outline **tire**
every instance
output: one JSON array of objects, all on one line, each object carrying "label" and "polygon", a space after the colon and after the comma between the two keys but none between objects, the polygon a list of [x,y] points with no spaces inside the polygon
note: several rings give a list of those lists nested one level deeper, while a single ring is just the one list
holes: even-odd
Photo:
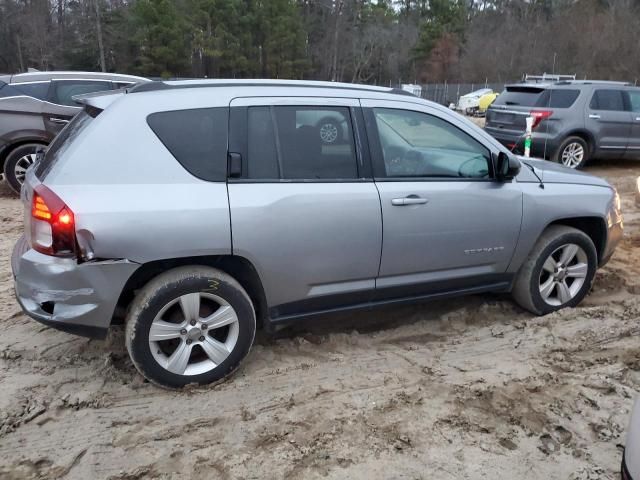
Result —
[{"label": "tire", "polygon": [[14,276],[18,274],[19,263],[20,259],[25,252],[30,248],[28,243],[24,234],[23,233],[14,246],[12,251],[11,262],[12,272]]},{"label": "tire", "polygon": [[339,122],[332,118],[328,117],[323,119],[318,122],[317,126],[318,130],[322,143],[327,144],[332,144],[339,143],[342,139],[343,135],[342,132],[342,128]]},{"label": "tire", "polygon": [[555,153],[554,160],[559,163],[570,168],[579,169],[583,168],[586,165],[590,158],[590,147],[587,141],[581,137],[575,136],[570,136],[563,141]]},{"label": "tire", "polygon": [[[139,291],[130,306],[126,317],[125,340],[127,349],[134,365],[145,378],[159,386],[169,388],[179,388],[192,383],[203,385],[222,381],[235,371],[252,346],[256,329],[256,321],[254,307],[247,293],[235,279],[223,272],[213,268],[201,266],[188,266],[167,271],[154,278]],[[235,315],[235,321],[218,328],[204,328],[204,317],[218,315],[221,323]],[[196,295],[199,303],[192,302]],[[225,352],[219,349],[221,344]],[[152,340],[161,338],[158,342]]]},{"label": "tire", "polygon": [[7,157],[4,164],[4,171],[5,177],[9,185],[19,195],[26,171],[26,170],[35,160],[35,154],[44,148],[44,145],[36,143],[29,143],[20,146],[11,151]]},{"label": "tire", "polygon": [[[592,240],[583,232],[571,227],[556,225],[546,229],[537,241],[527,259],[517,274],[512,293],[514,300],[523,308],[537,315],[544,315],[565,307],[576,307],[589,292],[597,267],[597,252]],[[579,248],[569,262],[560,263],[565,252],[569,254],[573,248],[563,249],[572,245]],[[553,265],[554,273],[550,272]]]}]

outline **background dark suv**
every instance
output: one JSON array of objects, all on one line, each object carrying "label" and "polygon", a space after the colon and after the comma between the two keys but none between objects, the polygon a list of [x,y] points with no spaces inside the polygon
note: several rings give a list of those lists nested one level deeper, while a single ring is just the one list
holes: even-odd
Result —
[{"label": "background dark suv", "polygon": [[81,72],[30,72],[21,74],[0,76],[0,170],[13,190],[19,193],[27,168],[34,162],[36,153],[49,143],[55,136],[82,108],[71,99],[75,95],[122,88],[148,79],[129,75]]},{"label": "background dark suv", "polygon": [[531,155],[554,160],[572,168],[581,168],[591,159],[624,158],[640,158],[640,88],[617,82],[577,81],[564,81],[546,84],[518,84],[508,86],[487,111],[485,130],[513,151],[523,151],[526,117],[534,116]]}]

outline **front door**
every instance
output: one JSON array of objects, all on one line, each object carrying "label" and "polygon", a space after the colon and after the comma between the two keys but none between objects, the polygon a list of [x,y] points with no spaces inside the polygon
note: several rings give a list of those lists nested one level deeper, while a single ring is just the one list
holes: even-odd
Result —
[{"label": "front door", "polygon": [[491,285],[502,285],[509,280],[505,273],[517,243],[522,217],[522,193],[516,182],[498,182],[492,179],[491,152],[487,147],[464,131],[465,125],[456,119],[445,120],[436,110],[421,105],[363,100],[367,129],[371,143],[375,179],[380,195],[383,218],[383,247],[379,275],[376,284],[378,298],[410,296]]},{"label": "front door", "polygon": [[354,99],[280,98],[238,98],[231,103],[230,134],[230,177],[228,185],[232,231],[233,253],[251,261],[262,278],[271,318],[275,320],[357,303],[365,303],[371,299],[378,270],[382,240],[382,223],[378,193],[370,175],[365,174],[366,168],[355,123],[361,114],[358,101]]},{"label": "front door", "polygon": [[588,130],[593,133],[596,140],[596,156],[604,158],[619,158],[623,156],[626,150],[632,124],[632,115],[626,108],[622,89],[603,88],[595,90],[590,101],[587,105],[585,125]]}]

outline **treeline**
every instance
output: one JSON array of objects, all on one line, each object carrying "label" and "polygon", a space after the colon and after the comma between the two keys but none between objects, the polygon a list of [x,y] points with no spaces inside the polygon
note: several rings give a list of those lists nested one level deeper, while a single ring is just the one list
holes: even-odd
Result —
[{"label": "treeline", "polygon": [[24,71],[28,68],[113,71],[159,77],[253,78],[258,77],[315,79],[382,84],[408,83],[509,81],[520,78],[523,73],[574,73],[581,77],[635,81],[640,75],[640,0],[81,0],[0,0],[0,72]]}]

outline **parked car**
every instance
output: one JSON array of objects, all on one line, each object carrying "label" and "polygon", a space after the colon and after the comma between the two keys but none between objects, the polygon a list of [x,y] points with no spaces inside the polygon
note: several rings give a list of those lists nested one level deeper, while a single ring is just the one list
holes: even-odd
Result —
[{"label": "parked car", "polygon": [[75,95],[104,90],[110,90],[133,85],[134,83],[148,81],[144,78],[127,75],[85,72],[31,72],[11,75],[0,75],[0,170],[10,186],[14,191],[19,192],[27,169],[34,161],[37,153],[45,148],[55,136],[82,108],[72,100]]},{"label": "parked car", "polygon": [[640,451],[640,399],[637,399],[631,416],[622,463],[622,480],[636,480],[640,479],[640,458],[638,454]]},{"label": "parked car", "polygon": [[523,151],[526,122],[526,117],[532,116],[534,120],[531,151],[532,155],[550,159],[571,168],[582,168],[590,159],[629,158],[640,159],[640,89],[620,82],[574,81],[562,81],[544,84],[521,84],[508,86],[487,111],[485,130],[509,148],[518,151]]},{"label": "parked car", "polygon": [[[82,100],[87,108],[69,124],[27,174],[22,193],[26,220],[25,237],[16,244],[12,258],[16,296],[24,311],[39,322],[67,331],[102,338],[114,320],[126,322],[126,346],[137,369],[152,382],[169,387],[220,381],[236,369],[250,349],[258,324],[270,331],[296,319],[314,319],[323,314],[482,292],[511,292],[520,306],[538,315],[577,305],[588,292],[597,268],[607,262],[623,233],[618,193],[604,180],[539,160],[517,158],[484,131],[449,109],[393,89],[324,82],[211,80],[195,82],[152,82],[108,95],[94,94]],[[324,144],[315,127],[299,120],[315,109],[317,117],[340,116],[349,133],[331,145]]]},{"label": "parked car", "polygon": [[456,108],[456,110],[460,111],[468,115],[473,115],[478,111],[480,98],[485,95],[493,93],[493,90],[489,88],[484,88],[469,93],[461,96],[458,101]]}]

